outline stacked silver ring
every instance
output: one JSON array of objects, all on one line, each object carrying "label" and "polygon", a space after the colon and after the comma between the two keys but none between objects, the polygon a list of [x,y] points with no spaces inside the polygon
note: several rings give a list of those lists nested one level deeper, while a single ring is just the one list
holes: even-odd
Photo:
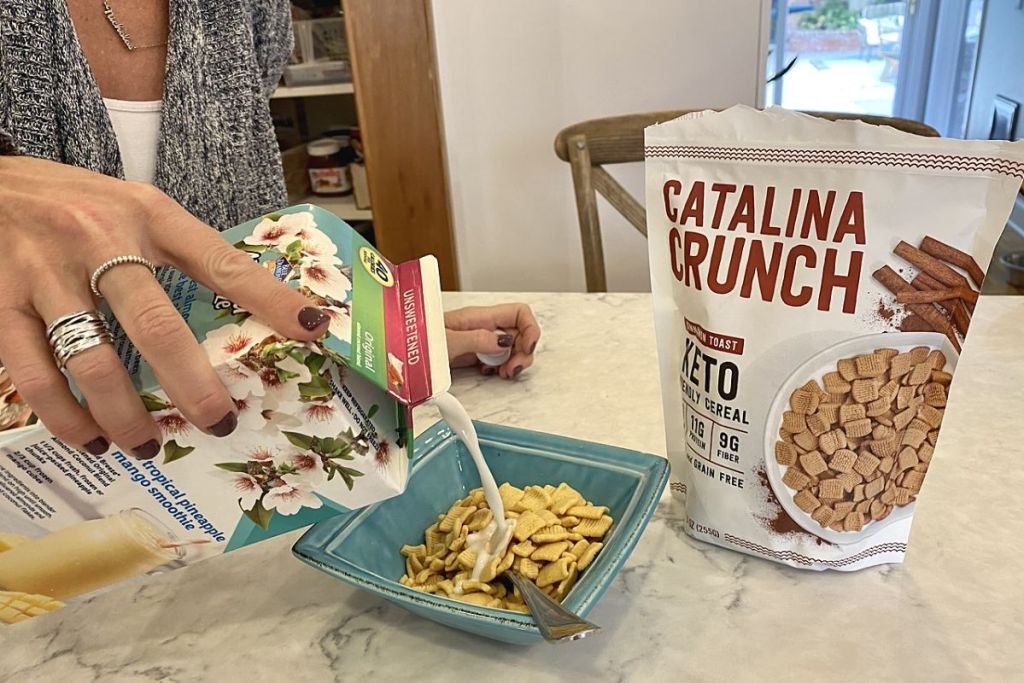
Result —
[{"label": "stacked silver ring", "polygon": [[106,343],[113,344],[113,338],[106,320],[97,311],[81,311],[63,316],[51,322],[47,329],[47,337],[50,347],[60,369],[64,370],[69,360],[76,355],[86,350]]}]

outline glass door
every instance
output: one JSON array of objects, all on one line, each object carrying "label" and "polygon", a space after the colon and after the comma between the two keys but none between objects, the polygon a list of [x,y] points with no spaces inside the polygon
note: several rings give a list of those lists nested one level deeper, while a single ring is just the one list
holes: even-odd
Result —
[{"label": "glass door", "polygon": [[926,121],[946,135],[963,136],[963,111],[969,98],[980,20],[985,0],[943,0],[909,0],[905,2],[887,2],[875,0],[773,0],[770,49],[766,101],[793,109],[818,110],[906,117]]}]

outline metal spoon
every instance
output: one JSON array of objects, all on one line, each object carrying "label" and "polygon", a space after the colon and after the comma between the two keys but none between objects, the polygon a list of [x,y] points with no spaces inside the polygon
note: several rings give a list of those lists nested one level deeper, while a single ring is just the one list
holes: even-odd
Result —
[{"label": "metal spoon", "polygon": [[533,619],[545,639],[552,642],[571,641],[582,639],[600,628],[567,610],[519,572],[511,569],[504,572],[520,591]]}]

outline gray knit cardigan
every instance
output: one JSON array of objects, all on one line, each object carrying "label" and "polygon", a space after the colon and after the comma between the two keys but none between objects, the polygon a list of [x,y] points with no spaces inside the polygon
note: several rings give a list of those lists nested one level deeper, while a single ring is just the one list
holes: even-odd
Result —
[{"label": "gray knit cardigan", "polygon": [[[268,103],[291,51],[292,39],[289,0],[170,0],[170,30],[155,184],[202,220],[222,230],[286,204],[287,198]],[[0,0],[0,132],[7,132],[20,153],[78,166],[116,177],[123,177],[123,168],[114,132],[98,89],[76,37],[64,0]]]}]

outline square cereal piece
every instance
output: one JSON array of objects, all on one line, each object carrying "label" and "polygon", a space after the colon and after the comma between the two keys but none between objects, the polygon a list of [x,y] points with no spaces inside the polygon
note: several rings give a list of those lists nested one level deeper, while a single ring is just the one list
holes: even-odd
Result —
[{"label": "square cereal piece", "polygon": [[863,483],[854,487],[853,494],[853,502],[859,502],[865,500],[865,495],[864,491],[866,487]]},{"label": "square cereal piece", "polygon": [[869,402],[866,407],[866,415],[873,418],[886,414],[890,409],[890,402],[884,398],[881,397],[876,400]]},{"label": "square cereal piece", "polygon": [[890,380],[881,386],[879,390],[879,397],[889,403],[891,403],[895,398],[900,387],[899,383],[893,380]]},{"label": "square cereal piece", "polygon": [[797,452],[795,447],[791,444],[786,443],[782,441],[777,441],[775,445],[775,454],[776,460],[779,464],[787,467],[794,464],[797,460]]},{"label": "square cereal piece", "polygon": [[909,446],[915,449],[921,446],[924,442],[927,436],[927,432],[917,429],[908,429],[904,433],[902,441],[902,445]]},{"label": "square cereal piece", "polygon": [[783,414],[782,429],[794,434],[797,434],[807,430],[806,419],[806,415],[792,411],[785,411]]},{"label": "square cereal piece", "polygon": [[816,380],[811,379],[799,388],[815,394],[819,397],[819,402],[824,401],[829,394],[823,390]]},{"label": "square cereal piece", "polygon": [[881,440],[873,440],[869,445],[870,452],[879,458],[890,456],[894,457],[898,451],[899,444],[897,438],[892,438]]},{"label": "square cereal piece", "polygon": [[789,467],[783,477],[783,483],[792,489],[799,491],[806,488],[811,482],[810,478],[799,470],[794,467]]},{"label": "square cereal piece", "polygon": [[837,520],[841,520],[852,511],[855,509],[855,503],[851,501],[842,501],[834,504],[835,518]]},{"label": "square cereal piece", "polygon": [[845,493],[843,483],[838,479],[825,479],[820,482],[818,494],[819,498],[823,500],[839,500],[843,498]]},{"label": "square cereal piece", "polygon": [[890,483],[880,496],[880,500],[885,504],[890,505],[894,503],[895,499],[895,484]]},{"label": "square cereal piece", "polygon": [[824,390],[830,394],[845,394],[851,392],[851,384],[844,379],[838,372],[828,372],[823,377]]},{"label": "square cereal piece", "polygon": [[863,477],[855,471],[851,470],[852,471],[840,474],[835,478],[840,481],[844,489],[848,493],[855,493],[857,487],[862,485],[864,481]]},{"label": "square cereal piece", "polygon": [[919,346],[914,348],[910,351],[911,361],[914,364],[922,363],[926,361],[931,350],[929,347],[923,346]]},{"label": "square cereal piece", "polygon": [[866,483],[864,493],[866,499],[873,499],[883,492],[885,484],[885,479],[882,477],[878,477]]},{"label": "square cereal piece", "polygon": [[896,487],[894,494],[894,504],[898,506],[904,506],[909,504],[912,500],[912,495],[910,489],[903,487]]},{"label": "square cereal piece", "polygon": [[918,457],[921,463],[929,464],[931,460],[934,452],[934,447],[927,443],[920,446],[917,451]]},{"label": "square cereal piece", "polygon": [[911,447],[907,446],[901,450],[897,459],[898,472],[911,469],[919,464],[919,459],[915,450]]},{"label": "square cereal piece", "polygon": [[865,408],[862,404],[853,404],[843,405],[839,407],[839,422],[844,425],[848,422],[865,418],[866,414]]},{"label": "square cereal piece", "polygon": [[827,527],[832,523],[834,516],[834,509],[827,505],[821,505],[812,512],[811,517],[823,527]]},{"label": "square cereal piece", "polygon": [[892,378],[899,378],[907,374],[912,368],[911,353],[899,353],[891,359],[889,373]]},{"label": "square cereal piece", "polygon": [[793,499],[795,504],[802,510],[805,512],[810,513],[822,504],[820,500],[816,497],[807,489],[803,489],[796,493]]},{"label": "square cereal piece", "polygon": [[845,434],[842,430],[835,429],[821,435],[818,439],[819,449],[828,455],[831,455],[841,448],[845,448],[847,444]]},{"label": "square cereal piece", "polygon": [[931,376],[931,381],[947,387],[951,382],[952,378],[952,374],[942,371],[932,371]]},{"label": "square cereal piece", "polygon": [[923,384],[929,380],[933,371],[931,364],[926,361],[916,364],[909,375],[908,384],[914,386]]},{"label": "square cereal piece", "polygon": [[820,414],[816,413],[807,417],[806,421],[808,429],[813,435],[818,436],[827,431],[828,431],[831,426]]},{"label": "square cereal piece", "polygon": [[932,428],[936,429],[940,426],[943,419],[944,411],[930,405],[921,405],[918,411],[918,416]]},{"label": "square cereal piece", "polygon": [[794,412],[804,415],[811,415],[816,411],[817,407],[820,402],[820,398],[818,394],[801,388],[794,391],[790,398],[790,406]]},{"label": "square cereal piece", "polygon": [[780,428],[778,432],[779,439],[787,443],[794,444],[793,434],[781,428]]},{"label": "square cereal piece", "polygon": [[843,521],[841,520],[839,521],[834,521],[828,528],[834,531],[840,532],[844,532]]},{"label": "square cereal piece", "polygon": [[881,458],[878,466],[878,470],[886,474],[891,472],[896,461],[894,457],[888,456]]},{"label": "square cereal piece", "polygon": [[876,417],[875,419],[877,423],[886,426],[893,426],[894,423],[892,410],[890,412]]},{"label": "square cereal piece", "polygon": [[854,400],[858,403],[868,403],[877,399],[879,386],[874,380],[866,379],[853,380],[851,387],[851,392]]},{"label": "square cereal piece", "polygon": [[892,426],[881,424],[876,424],[872,431],[872,438],[876,440],[881,440],[895,438],[896,434],[896,430]]},{"label": "square cereal piece", "polygon": [[846,516],[843,522],[844,531],[856,532],[862,530],[865,522],[863,513],[855,510]]},{"label": "square cereal piece", "polygon": [[875,349],[874,353],[880,356],[888,363],[890,362],[892,358],[899,354],[899,351],[896,349],[887,347],[883,348]]},{"label": "square cereal piece", "polygon": [[848,438],[862,438],[870,434],[872,429],[872,423],[870,419],[864,418],[865,419],[856,420],[846,423],[844,427],[844,432]]},{"label": "square cereal piece", "polygon": [[877,521],[881,519],[885,510],[885,505],[876,499],[872,503],[870,507],[870,515],[872,519]]},{"label": "square cereal piece", "polygon": [[912,399],[914,398],[915,388],[908,386],[902,387],[898,390],[896,400],[896,406],[898,410],[903,410],[909,407]]},{"label": "square cereal piece", "polygon": [[929,444],[935,447],[937,440],[939,434],[938,430],[933,430],[928,433],[927,439]]},{"label": "square cereal piece", "polygon": [[820,475],[828,470],[828,466],[822,456],[818,451],[813,451],[799,456],[799,461],[804,472],[809,475],[814,476]]},{"label": "square cereal piece", "polygon": [[842,359],[837,362],[837,367],[840,377],[848,382],[858,378],[858,374],[855,359]]},{"label": "square cereal piece", "polygon": [[828,466],[832,470],[839,473],[846,473],[851,471],[858,455],[853,451],[848,449],[839,449],[829,460]]},{"label": "square cereal piece", "polygon": [[940,384],[932,382],[925,385],[922,393],[925,403],[930,406],[937,407],[944,407],[946,404],[946,389]]},{"label": "square cereal piece", "polygon": [[847,436],[847,444],[845,448],[856,452],[859,448],[864,439],[862,438]]},{"label": "square cereal piece", "polygon": [[866,499],[857,503],[855,507],[855,511],[866,515],[870,509],[870,505],[873,500],[872,498],[864,498]]},{"label": "square cereal piece", "polygon": [[826,422],[830,427],[838,421],[841,404],[824,402],[826,403],[820,403],[816,415]]},{"label": "square cereal piece", "polygon": [[932,368],[937,371],[943,371],[947,361],[945,354],[936,348],[929,353],[928,360],[931,364]]},{"label": "square cereal piece", "polygon": [[902,483],[903,486],[911,491],[911,493],[915,494],[919,493],[922,487],[925,476],[924,472],[913,470],[906,472]]},{"label": "square cereal piece", "polygon": [[865,477],[871,474],[877,469],[881,460],[870,453],[865,452],[861,452],[858,456],[857,460],[854,465],[854,471],[855,471]]},{"label": "square cereal piece", "polygon": [[904,430],[914,418],[916,413],[915,409],[909,406],[908,408],[897,413],[894,418],[894,427],[898,430]]},{"label": "square cereal piece", "polygon": [[910,423],[907,427],[907,431],[914,429],[927,432],[934,428],[925,421],[919,417],[915,417]]},{"label": "square cereal piece", "polygon": [[858,378],[872,378],[882,376],[888,369],[888,365],[885,358],[880,354],[874,353],[855,357],[855,362]]},{"label": "square cereal piece", "polygon": [[804,431],[794,436],[794,442],[796,446],[806,452],[813,450],[818,446],[818,437],[816,437],[809,431]]}]

